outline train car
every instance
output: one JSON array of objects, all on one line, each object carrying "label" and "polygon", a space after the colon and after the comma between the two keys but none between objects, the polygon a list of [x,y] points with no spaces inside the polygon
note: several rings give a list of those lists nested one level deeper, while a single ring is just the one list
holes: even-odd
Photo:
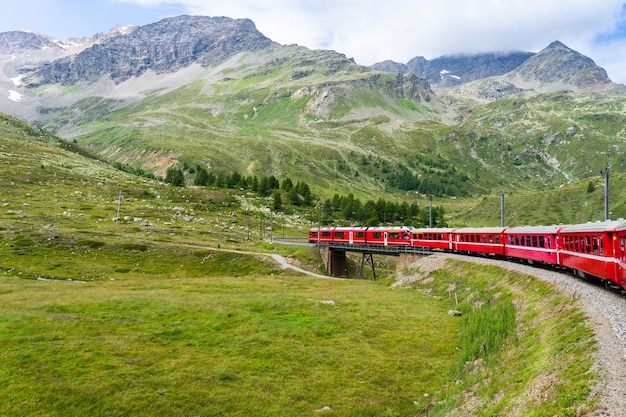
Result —
[{"label": "train car", "polygon": [[626,227],[624,220],[620,220],[581,224],[565,226],[559,231],[559,247],[560,265],[572,269],[577,276],[584,277],[588,275],[594,276],[623,287],[623,273],[620,269],[620,258],[623,257],[620,247],[620,237],[624,235]]},{"label": "train car", "polygon": [[616,260],[617,265],[616,272],[616,278],[615,283],[624,290],[626,290],[626,222],[615,229],[614,240],[614,252]]},{"label": "train car", "polygon": [[309,243],[315,243],[319,242],[328,243],[342,243],[351,244],[355,243],[355,236],[362,236],[361,237],[360,242],[358,237],[356,239],[360,244],[365,242],[364,235],[365,237],[364,230],[367,228],[337,227],[332,227],[330,228],[311,228],[309,232]]},{"label": "train car", "polygon": [[365,234],[366,244],[388,246],[408,246],[410,243],[410,234],[411,228],[404,226],[398,227],[370,227],[366,229]]},{"label": "train car", "polygon": [[472,254],[483,254],[505,256],[505,244],[504,233],[507,227],[486,227],[484,228],[468,228],[454,229],[452,232],[452,246],[454,251],[465,252]]},{"label": "train car", "polygon": [[309,243],[316,243],[321,240],[321,231],[324,229],[318,228],[312,228],[309,230],[309,234],[308,239]]},{"label": "train car", "polygon": [[411,234],[410,245],[417,247],[428,247],[432,249],[452,250],[452,228],[419,228],[411,230]]},{"label": "train car", "polygon": [[551,226],[535,226],[511,227],[504,231],[505,243],[505,255],[508,257],[524,260],[531,264],[536,262],[546,264],[559,265],[558,238],[558,233],[565,226],[561,225],[555,225]]},{"label": "train car", "polygon": [[364,227],[337,227],[333,229],[331,234],[333,243],[343,243],[351,245],[356,244],[366,244],[366,232],[368,228]]}]

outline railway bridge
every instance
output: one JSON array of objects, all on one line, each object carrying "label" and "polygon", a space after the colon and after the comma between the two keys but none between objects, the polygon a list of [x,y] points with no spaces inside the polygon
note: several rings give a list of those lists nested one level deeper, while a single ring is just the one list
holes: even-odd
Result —
[{"label": "railway bridge", "polygon": [[431,248],[425,247],[386,245],[342,244],[343,243],[326,242],[310,243],[308,238],[286,238],[270,240],[274,243],[283,244],[314,246],[319,247],[320,256],[322,256],[327,273],[334,277],[343,278],[347,277],[347,270],[346,253],[350,252],[362,254],[358,275],[359,279],[363,278],[363,270],[367,264],[371,269],[375,280],[376,278],[376,273],[373,255],[399,256],[397,269],[399,270],[421,257],[431,255],[432,251]]},{"label": "railway bridge", "polygon": [[[373,256],[376,255],[397,256],[400,258],[398,264],[398,270],[414,261],[418,258],[432,254],[431,248],[425,247],[397,246],[369,245],[329,243],[321,242],[319,245],[321,255],[324,261],[327,272],[334,277],[347,277],[346,252],[353,252],[362,254],[361,262],[359,267],[358,276],[360,280],[363,276],[363,270],[366,265],[370,265],[375,281],[376,279],[376,271]],[[319,244],[311,244],[317,246]]]}]

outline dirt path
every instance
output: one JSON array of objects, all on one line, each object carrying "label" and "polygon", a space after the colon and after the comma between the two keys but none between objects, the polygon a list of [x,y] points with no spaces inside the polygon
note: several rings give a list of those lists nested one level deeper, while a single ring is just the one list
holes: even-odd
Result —
[{"label": "dirt path", "polygon": [[264,256],[272,258],[276,262],[284,269],[289,269],[314,277],[318,278],[331,279],[341,279],[329,276],[318,274],[298,267],[290,264],[287,261],[282,255],[257,252],[246,251],[229,249],[213,248],[206,248],[211,250],[234,253],[247,255],[260,256]]}]

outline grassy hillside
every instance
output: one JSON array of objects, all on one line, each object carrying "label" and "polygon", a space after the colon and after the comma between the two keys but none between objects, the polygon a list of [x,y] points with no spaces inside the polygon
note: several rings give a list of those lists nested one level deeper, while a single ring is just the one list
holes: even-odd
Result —
[{"label": "grassy hillside", "polygon": [[[217,82],[212,78],[202,79],[171,91],[156,91],[134,104],[121,106],[117,101],[89,98],[78,102],[45,123],[61,130],[70,122],[77,142],[108,159],[163,176],[169,166],[188,167],[204,166],[217,173],[286,177],[307,182],[320,197],[351,193],[363,198],[403,199],[421,195],[464,197],[486,195],[499,190],[510,192],[553,189],[598,175],[608,165],[617,176],[624,170],[623,121],[626,117],[621,97],[604,94],[555,93],[538,95],[522,95],[487,104],[479,104],[462,100],[454,103],[460,117],[458,125],[441,122],[447,110],[440,105],[407,98],[391,99],[383,75],[346,73],[347,81],[322,82],[314,75],[286,82],[287,69],[275,68],[267,73],[242,75],[235,72]],[[388,74],[389,81],[398,79]]]},{"label": "grassy hillside", "polygon": [[[537,413],[569,415],[581,407],[591,409],[588,347],[590,335],[578,314],[573,314],[568,301],[544,286],[523,285],[529,292],[519,324],[525,329],[536,325],[537,312],[547,308],[545,323],[560,323],[552,331],[568,336],[546,344],[541,329],[515,341],[508,288],[521,277],[462,264],[434,273],[431,280],[406,289],[389,289],[391,265],[378,258],[377,270],[385,276],[379,282],[311,279],[287,272],[261,253],[279,253],[312,270],[320,266],[315,250],[305,247],[278,248],[261,241],[267,234],[267,200],[235,190],[224,191],[208,187],[175,187],[117,170],[85,151],[17,120],[0,116],[0,177],[8,186],[0,190],[3,209],[0,213],[0,343],[3,359],[0,369],[0,408],[10,414],[49,415],[145,415],[164,414],[289,415],[315,415],[327,405],[335,415],[412,415],[423,409],[433,394],[447,410],[466,410],[456,391],[444,388],[462,372],[471,372],[468,382],[478,374],[463,365],[486,329],[496,335],[481,375],[506,375],[498,363],[510,370],[531,361],[539,365],[521,378],[525,386],[533,386],[535,376],[553,372],[554,355],[565,355],[575,363],[549,400],[537,405]],[[492,379],[492,383],[471,392],[480,397],[496,390],[511,392],[497,407],[518,405],[523,398],[516,389],[521,380]],[[276,235],[282,228],[287,236],[305,236],[307,213],[273,214]],[[496,297],[506,303],[505,321],[485,321],[479,310],[473,315],[472,304]],[[461,307],[444,294],[453,283],[460,292]],[[466,308],[467,323],[446,313],[449,308]],[[250,254],[216,251],[217,246],[256,253]],[[536,294],[555,296],[547,305]],[[500,317],[497,302],[488,317]],[[525,348],[541,344],[546,347],[538,352]]]},{"label": "grassy hillside", "polygon": [[[577,93],[563,91],[553,93],[534,95],[527,93],[485,104],[468,104],[460,106],[466,116],[461,125],[479,132],[485,132],[485,141],[489,142],[491,134],[500,145],[492,150],[489,159],[505,158],[513,161],[514,165],[524,169],[528,180],[538,182],[539,177],[548,174],[552,179],[544,179],[546,185],[562,184],[595,176],[605,167],[612,167],[615,172],[624,173],[626,132],[623,127],[626,120],[626,109],[623,96],[604,93]],[[546,173],[537,170],[537,164],[544,164],[550,167],[552,172]]]}]

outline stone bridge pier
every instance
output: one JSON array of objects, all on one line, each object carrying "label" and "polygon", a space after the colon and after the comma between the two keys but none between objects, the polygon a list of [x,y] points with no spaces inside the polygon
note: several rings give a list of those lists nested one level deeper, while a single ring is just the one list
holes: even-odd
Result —
[{"label": "stone bridge pier", "polygon": [[[324,262],[326,271],[333,277],[345,278],[348,276],[346,258],[346,250],[327,247],[320,247],[320,254]],[[395,252],[389,253],[385,252],[381,254],[388,255],[397,256],[398,260],[396,264],[396,271],[399,272],[408,267],[426,254],[408,253],[399,253]],[[362,252],[363,256],[359,269],[358,278],[363,278],[363,270],[366,264],[370,266],[375,280],[376,274],[373,253],[369,252]]]},{"label": "stone bridge pier", "polygon": [[331,276],[343,278],[347,277],[346,252],[341,250],[333,249],[326,247],[321,247],[320,251],[326,270]]}]

